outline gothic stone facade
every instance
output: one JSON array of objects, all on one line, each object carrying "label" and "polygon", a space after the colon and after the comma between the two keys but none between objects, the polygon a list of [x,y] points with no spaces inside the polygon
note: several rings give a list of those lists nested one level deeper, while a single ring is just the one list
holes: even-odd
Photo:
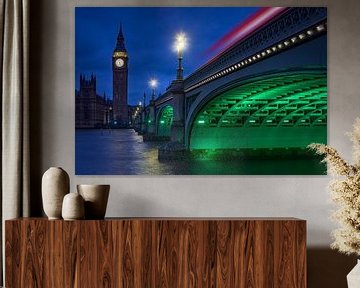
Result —
[{"label": "gothic stone facade", "polygon": [[104,127],[123,128],[131,126],[131,117],[129,114],[131,110],[128,105],[128,55],[125,46],[125,41],[121,26],[116,41],[115,49],[112,54],[113,90],[113,100],[107,100],[105,96],[104,97],[97,95],[96,88],[96,77],[91,75],[90,79],[86,79],[84,75],[80,75],[80,91],[75,91],[76,99],[76,128],[100,128]]},{"label": "gothic stone facade", "polygon": [[103,96],[97,95],[96,90],[96,76],[91,75],[90,79],[86,79],[84,75],[80,75],[80,91],[75,91],[76,99],[75,103],[76,109],[76,122],[75,124],[76,128],[98,128],[107,127],[111,123],[112,111],[112,100],[107,100],[105,95]]}]

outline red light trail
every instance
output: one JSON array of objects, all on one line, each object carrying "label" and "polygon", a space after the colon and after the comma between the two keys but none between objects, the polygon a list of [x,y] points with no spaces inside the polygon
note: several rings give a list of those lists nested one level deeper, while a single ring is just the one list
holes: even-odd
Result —
[{"label": "red light trail", "polygon": [[244,39],[251,34],[261,27],[269,22],[269,21],[283,12],[289,8],[283,7],[265,7],[260,9],[255,13],[248,18],[243,22],[242,22],[229,32],[221,38],[205,52],[208,55],[215,53],[213,52],[219,51],[218,55],[211,59],[208,63],[216,59],[221,54],[233,45],[238,42]]}]

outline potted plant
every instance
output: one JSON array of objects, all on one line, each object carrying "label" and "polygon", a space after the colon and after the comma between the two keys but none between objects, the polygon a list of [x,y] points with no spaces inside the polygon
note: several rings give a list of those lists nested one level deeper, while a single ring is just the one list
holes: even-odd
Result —
[{"label": "potted plant", "polygon": [[[341,226],[332,232],[334,241],[331,245],[332,248],[346,254],[355,254],[360,256],[360,118],[357,118],[353,126],[353,131],[348,135],[353,144],[353,152],[354,164],[349,163],[343,159],[335,148],[327,145],[315,143],[309,145],[309,148],[315,151],[316,153],[324,156],[323,162],[327,163],[329,170],[334,177],[329,186],[331,194],[331,199],[338,205],[338,209],[334,212],[333,217]],[[359,287],[360,279],[360,260],[358,263],[348,275],[347,278],[349,288],[355,287]]]}]

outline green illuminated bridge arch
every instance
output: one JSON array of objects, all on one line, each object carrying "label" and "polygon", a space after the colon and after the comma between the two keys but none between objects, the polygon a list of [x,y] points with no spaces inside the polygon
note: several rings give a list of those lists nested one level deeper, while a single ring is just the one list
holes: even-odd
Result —
[{"label": "green illuminated bridge arch", "polygon": [[326,69],[314,69],[303,71],[291,71],[266,75],[250,79],[217,95],[204,104],[194,118],[191,128],[189,142],[190,149],[228,149],[251,148],[305,148],[310,142],[319,142],[326,143],[327,103],[327,80]]},{"label": "green illuminated bridge arch", "polygon": [[173,120],[173,107],[169,105],[166,106],[160,110],[158,119],[157,134],[158,136],[163,137],[170,137],[171,135],[171,127]]}]

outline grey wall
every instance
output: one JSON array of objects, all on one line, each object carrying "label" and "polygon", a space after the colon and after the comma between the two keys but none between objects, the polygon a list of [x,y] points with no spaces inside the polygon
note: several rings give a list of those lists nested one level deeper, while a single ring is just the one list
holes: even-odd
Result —
[{"label": "grey wall", "polygon": [[[31,97],[31,141],[33,208],[33,215],[41,213],[40,190],[41,175],[49,166],[60,166],[66,169],[71,177],[71,189],[75,191],[76,183],[111,183],[111,193],[107,216],[290,216],[306,219],[308,224],[309,276],[313,287],[341,287],[344,283],[344,273],[350,266],[352,258],[325,250],[331,241],[329,234],[335,225],[329,220],[330,211],[334,208],[330,202],[326,188],[330,176],[229,176],[225,177],[203,176],[130,176],[102,177],[74,177],[74,6],[171,5],[164,1],[120,1],[108,0],[104,1],[84,0],[39,0],[31,2],[31,61],[30,65]],[[350,130],[354,119],[360,115],[360,44],[359,29],[360,1],[355,0],[331,1],[320,0],[288,1],[283,0],[261,1],[247,1],[243,0],[231,1],[193,1],[177,0],[170,3],[176,6],[210,5],[259,6],[269,5],[276,6],[327,6],[329,27],[328,38],[329,91],[328,132],[328,142],[337,148],[347,159],[351,159],[351,145],[344,133]],[[333,271],[339,271],[342,280],[335,280]],[[329,263],[333,263],[334,269],[325,271],[323,267],[329,267]],[[320,280],[327,272],[329,280]],[[325,264],[317,263],[324,258]]]}]

